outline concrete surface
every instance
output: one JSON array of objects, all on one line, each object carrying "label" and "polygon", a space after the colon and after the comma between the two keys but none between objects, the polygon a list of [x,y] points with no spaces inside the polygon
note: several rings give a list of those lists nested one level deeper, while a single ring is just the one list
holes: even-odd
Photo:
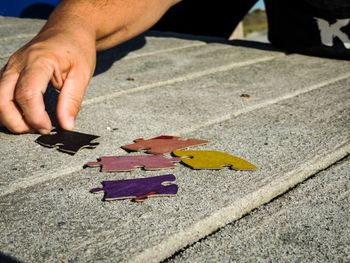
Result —
[{"label": "concrete surface", "polygon": [[350,262],[350,158],[348,157],[326,169],[270,203],[255,210],[247,216],[236,222],[226,226],[216,233],[196,243],[192,246],[172,257],[167,262],[251,262]]},{"label": "concrete surface", "polygon": [[[0,252],[25,262],[157,262],[172,257],[175,253],[257,208],[347,155],[350,151],[350,72],[350,64],[346,61],[315,58],[298,55],[286,55],[267,46],[241,42],[231,42],[217,39],[151,32],[133,41],[99,55],[96,75],[90,84],[82,110],[77,121],[77,130],[99,135],[100,146],[93,150],[83,150],[73,157],[38,145],[34,141],[37,135],[10,135],[4,130],[0,133],[1,151],[0,200]],[[193,171],[180,165],[176,169],[157,172],[136,171],[131,173],[103,174],[96,169],[82,169],[83,164],[102,155],[126,154],[118,147],[140,137],[153,137],[161,134],[179,135],[209,139],[211,144],[199,148],[226,151],[242,157],[256,164],[260,169],[255,172],[238,172],[226,169],[219,171]],[[97,186],[104,180],[149,176],[175,172],[180,189],[178,195],[172,198],[155,198],[140,204],[128,201],[112,202],[101,202],[102,196],[89,194],[89,189]],[[0,22],[0,43],[4,37],[16,37],[16,31],[2,33],[1,22],[20,26],[24,21],[2,18]],[[47,95],[48,111],[52,112],[57,94],[50,89]],[[1,64],[5,64],[8,50],[4,52],[0,47]],[[249,93],[250,99],[240,96]],[[32,26],[27,22],[29,31]]]}]

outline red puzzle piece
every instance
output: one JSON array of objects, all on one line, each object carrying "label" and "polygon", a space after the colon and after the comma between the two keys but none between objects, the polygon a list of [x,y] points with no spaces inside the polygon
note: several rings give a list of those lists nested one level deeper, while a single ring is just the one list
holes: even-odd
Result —
[{"label": "red puzzle piece", "polygon": [[104,156],[100,157],[98,162],[89,162],[84,166],[93,167],[102,167],[101,170],[103,172],[117,172],[130,171],[134,170],[138,168],[143,168],[146,170],[157,170],[161,169],[174,168],[176,163],[180,162],[181,158],[177,157],[170,158],[166,158],[161,155],[128,155],[124,156]]},{"label": "red puzzle piece", "polygon": [[140,151],[144,150],[146,153],[153,154],[162,154],[169,153],[178,149],[181,149],[196,145],[201,145],[209,143],[205,140],[191,139],[184,139],[180,137],[172,136],[161,136],[145,140],[142,138],[134,140],[134,144],[125,145],[120,147],[128,151]]}]

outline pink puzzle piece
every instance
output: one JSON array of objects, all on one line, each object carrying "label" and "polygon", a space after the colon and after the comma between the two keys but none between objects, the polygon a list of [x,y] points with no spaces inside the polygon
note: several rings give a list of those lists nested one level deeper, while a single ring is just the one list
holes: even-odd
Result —
[{"label": "pink puzzle piece", "polygon": [[205,140],[191,139],[184,139],[180,137],[172,136],[163,136],[165,135],[145,140],[142,138],[134,140],[134,144],[125,145],[120,147],[128,151],[143,151],[143,149],[146,153],[153,154],[162,154],[169,153],[176,150],[185,148],[196,145],[201,145],[209,143]]},{"label": "pink puzzle piece", "polygon": [[93,167],[102,167],[101,170],[103,172],[117,172],[130,171],[134,170],[138,168],[143,168],[146,170],[157,170],[170,168],[174,168],[176,163],[180,162],[181,158],[177,157],[170,158],[166,158],[161,155],[128,155],[124,156],[104,156],[100,157],[98,162],[89,162],[84,166]]}]

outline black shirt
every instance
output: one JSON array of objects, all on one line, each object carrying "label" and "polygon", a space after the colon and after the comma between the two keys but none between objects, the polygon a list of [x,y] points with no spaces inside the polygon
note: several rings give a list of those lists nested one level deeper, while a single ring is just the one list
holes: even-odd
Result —
[{"label": "black shirt", "polygon": [[[265,0],[266,9],[269,27],[269,39],[272,44],[287,51],[320,56],[346,59],[350,59],[350,0]],[[228,38],[237,24],[258,0],[219,0],[215,1],[191,0],[183,0],[169,11],[154,28],[157,30],[165,30],[191,34],[225,37]]]},{"label": "black shirt", "polygon": [[294,52],[321,56],[350,59],[350,0],[265,0],[266,9],[268,17],[269,29],[269,38],[270,42],[279,47]]}]

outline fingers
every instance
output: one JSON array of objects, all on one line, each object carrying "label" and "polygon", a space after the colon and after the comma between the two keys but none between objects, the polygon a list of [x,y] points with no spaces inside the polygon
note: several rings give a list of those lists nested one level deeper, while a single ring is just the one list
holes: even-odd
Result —
[{"label": "fingers", "polygon": [[48,134],[51,130],[51,122],[49,117],[45,110],[43,95],[52,74],[46,69],[34,65],[28,69],[21,69],[20,73],[15,67],[11,66],[4,67],[1,71],[0,82],[0,123],[14,133],[24,133],[36,130],[43,134]]},{"label": "fingers", "polygon": [[32,129],[25,121],[23,117],[22,112],[18,107],[14,101],[14,92],[17,81],[19,77],[19,73],[17,71],[9,69],[9,70],[4,67],[1,72],[0,81],[0,123],[9,129],[12,133],[24,133],[32,131]]},{"label": "fingers", "polygon": [[60,126],[64,129],[69,130],[73,130],[75,124],[75,120],[77,115],[80,110],[81,105],[83,100],[84,94],[89,81],[89,77],[84,77],[83,72],[75,69],[70,72],[67,77],[65,81],[62,89],[59,96],[57,107],[57,116]]},{"label": "fingers", "polygon": [[[50,133],[52,126],[49,116],[45,109],[43,94],[44,94],[50,81],[60,92],[57,108],[57,115],[60,126],[64,129],[73,130],[75,118],[79,111],[87,85],[95,64],[95,38],[88,39],[92,45],[85,45],[77,35],[73,34],[71,29],[64,33],[60,28],[58,31],[52,30],[44,31],[17,52],[12,55],[6,68],[0,71],[0,125],[2,124],[14,133],[23,133],[35,130],[43,134]],[[82,50],[82,46],[87,46],[88,48]]]},{"label": "fingers", "polygon": [[52,75],[52,70],[48,67],[44,67],[42,63],[41,65],[33,65],[29,68],[23,69],[20,75],[19,75],[15,89],[14,95],[16,103],[23,113],[24,120],[29,126],[38,131],[42,134],[47,134],[51,131],[52,127],[50,119],[45,109],[45,103],[44,105],[43,95],[45,92]]},{"label": "fingers", "polygon": [[[30,67],[22,69],[20,73],[14,70],[4,70],[0,76],[0,125],[2,124],[12,132],[17,133],[24,133],[36,130],[42,134],[46,134],[50,133],[52,126],[50,119],[46,111],[43,96],[46,90],[48,83],[53,79],[54,73],[54,68],[41,63],[39,64],[32,64]],[[78,70],[74,68],[66,76],[62,87],[60,87],[60,93],[57,108],[57,115],[60,126],[64,129],[71,130],[74,128],[75,119],[79,111],[90,76],[91,75],[82,73],[87,70]]]}]

